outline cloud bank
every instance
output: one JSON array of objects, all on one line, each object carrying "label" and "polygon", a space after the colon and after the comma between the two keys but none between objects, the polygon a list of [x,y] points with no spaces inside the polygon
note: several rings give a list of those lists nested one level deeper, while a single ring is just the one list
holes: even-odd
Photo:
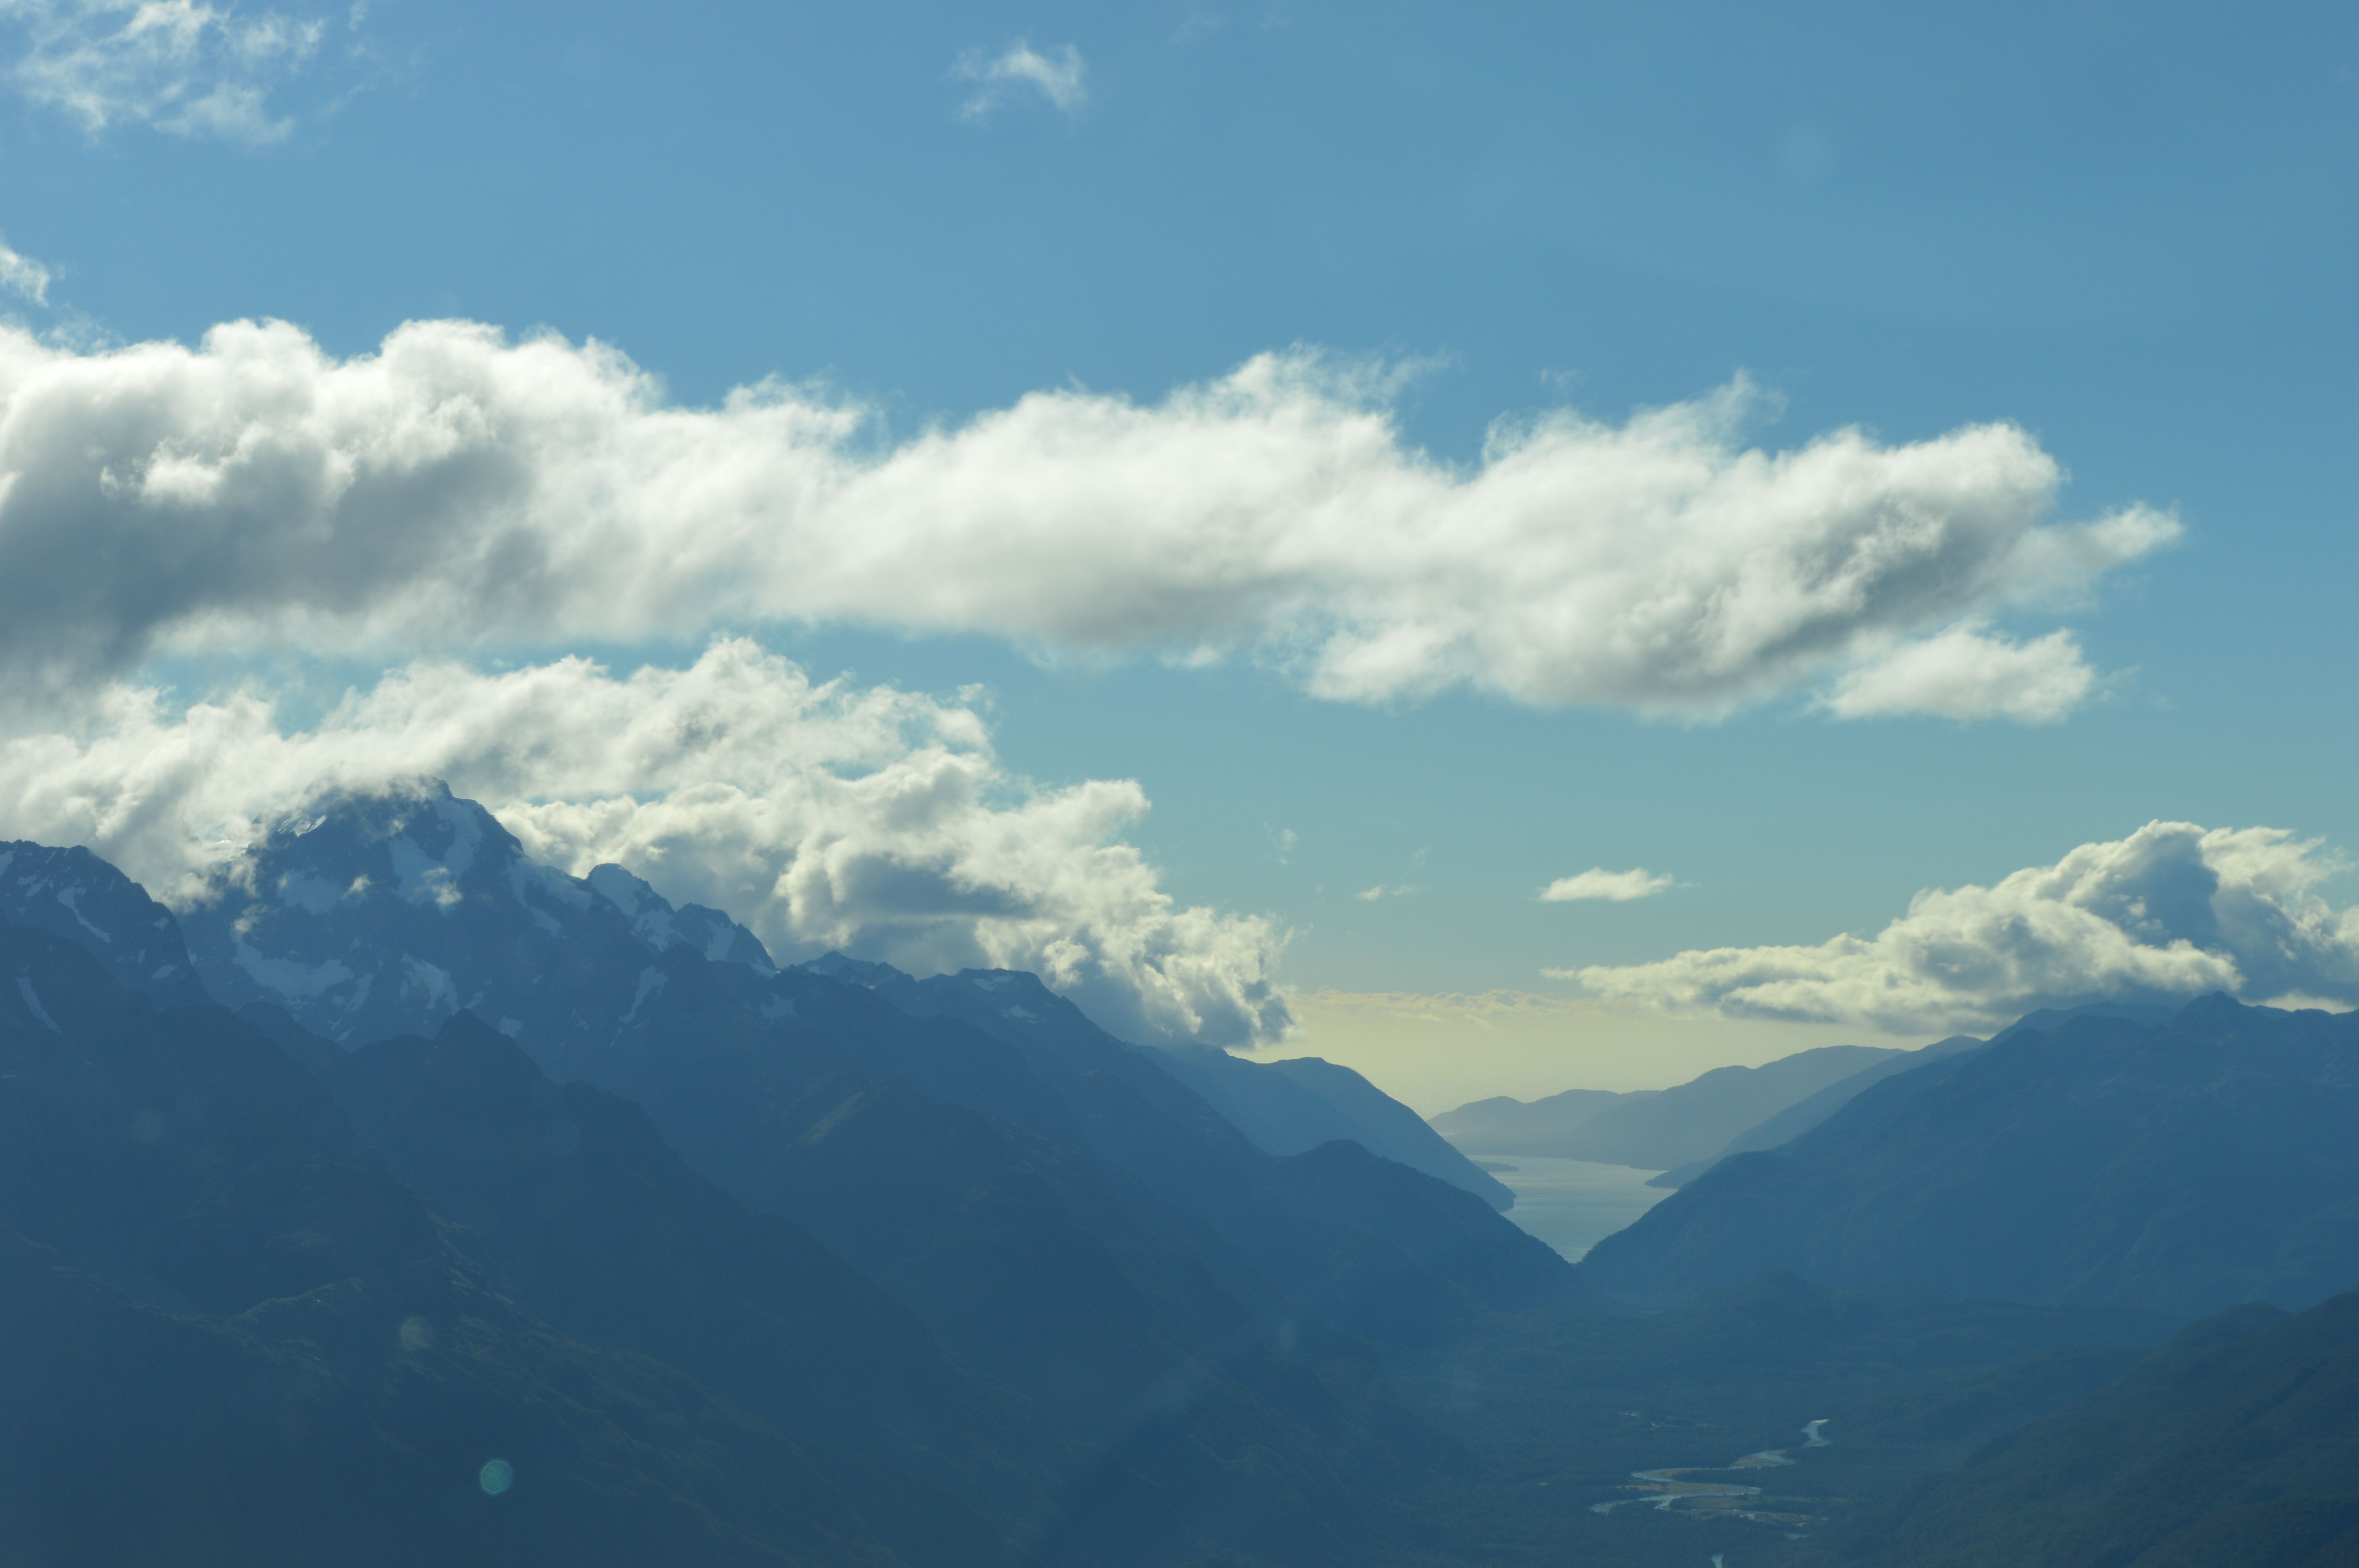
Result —
[{"label": "cloud bank", "polygon": [[1602,997],[1631,1000],[1670,1010],[1761,1019],[1839,1022],[1897,1033],[1994,1028],[2036,1008],[2105,1000],[2173,1002],[2216,989],[2284,1005],[2359,1006],[2359,909],[2335,909],[2313,890],[2344,864],[2315,842],[2277,828],[2208,829],[2188,823],[2153,822],[2123,840],[2081,845],[2055,864],[2018,871],[1993,886],[1925,891],[1873,939],[1843,935],[1818,946],[1691,950],[1658,963],[1550,972]]},{"label": "cloud bank", "polygon": [[953,78],[975,83],[975,90],[961,106],[961,117],[978,122],[988,118],[1014,91],[1034,91],[1052,107],[1071,116],[1087,103],[1086,65],[1078,49],[1069,43],[1050,55],[1038,52],[1020,38],[995,57],[976,49],[963,56],[953,70]]},{"label": "cloud bank", "polygon": [[435,776],[489,807],[537,857],[578,874],[609,860],[644,875],[669,898],[722,907],[750,925],[785,963],[840,947],[924,974],[970,966],[1028,968],[1130,1036],[1245,1044],[1282,1035],[1289,1018],[1268,977],[1284,935],[1266,920],[1174,903],[1142,855],[1117,836],[1148,808],[1136,783],[1097,781],[1050,790],[1007,774],[993,758],[986,726],[973,708],[887,689],[812,683],[800,668],[742,641],[722,641],[686,669],[645,667],[624,678],[578,657],[493,675],[446,663],[413,663],[345,699],[308,730],[283,730],[271,700],[251,692],[168,716],[151,693],[117,686],[98,701],[83,730],[0,741],[0,836],[89,846],[171,903],[197,898],[203,871],[242,849],[256,829],[326,789],[375,789]]},{"label": "cloud bank", "polygon": [[0,667],[12,692],[71,697],[163,651],[267,647],[415,654],[679,636],[783,621],[987,634],[1067,654],[1261,658],[1324,698],[1382,703],[1468,686],[1523,702],[1710,716],[1853,671],[1837,710],[2051,718],[2082,660],[2068,637],[2017,646],[1971,629],[1978,616],[2074,591],[2170,541],[2177,523],[2140,508],[2075,524],[2047,521],[2060,470],[2022,429],[1992,424],[1895,447],[1846,429],[1777,453],[1738,446],[1745,388],[1606,425],[1562,412],[1495,431],[1479,464],[1453,469],[1405,444],[1374,378],[1308,353],[1266,355],[1152,406],[1078,390],[1035,393],[1006,409],[892,442],[861,406],[779,384],[739,391],[715,409],[667,406],[652,380],[611,349],[431,321],[398,329],[375,353],[338,360],[285,323],[223,325],[194,348],[166,342],[82,353],[0,328]]},{"label": "cloud bank", "polygon": [[1570,902],[1591,901],[1628,902],[1654,896],[1674,885],[1674,879],[1669,874],[1654,874],[1640,867],[1621,872],[1593,867],[1583,872],[1554,881],[1538,894],[1542,902]]},{"label": "cloud bank", "polygon": [[93,137],[120,124],[145,124],[171,134],[261,145],[284,138],[294,122],[271,109],[270,94],[310,65],[329,29],[324,20],[270,12],[253,14],[190,0],[0,0],[0,20],[13,24],[21,47],[6,75],[28,100],[69,115]]}]

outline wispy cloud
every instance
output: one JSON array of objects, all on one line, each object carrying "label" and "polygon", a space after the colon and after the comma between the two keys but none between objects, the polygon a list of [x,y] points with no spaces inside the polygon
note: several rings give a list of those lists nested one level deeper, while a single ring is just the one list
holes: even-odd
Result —
[{"label": "wispy cloud", "polygon": [[[15,475],[0,521],[0,687],[16,702],[121,675],[159,649],[366,648],[397,654],[592,638],[695,637],[756,623],[860,624],[1100,655],[1146,652],[1187,663],[1254,656],[1329,700],[1386,703],[1469,687],[1538,706],[1587,706],[1709,718],[1868,669],[1837,712],[1898,711],[1903,695],[1959,712],[2049,719],[2066,705],[2068,638],[2014,660],[1973,620],[2087,585],[2175,538],[2176,520],[2136,506],[2086,523],[2049,521],[2060,467],[2025,430],[1995,424],[1893,447],[1844,429],[1782,452],[1743,445],[1744,387],[1609,424],[1563,413],[1498,431],[1477,464],[1442,465],[1402,438],[1377,373],[1303,352],[1268,355],[1152,405],[1067,388],[898,442],[875,440],[870,410],[779,384],[738,391],[714,409],[667,406],[654,380],[610,348],[448,321],[403,326],[376,352],[340,359],[285,323],[223,325],[194,349],[163,341],[82,352],[0,327],[0,470]],[[1909,648],[1947,670],[1962,637],[1976,638],[1970,701],[1908,670]]]},{"label": "wispy cloud", "polygon": [[1595,867],[1576,875],[1558,879],[1547,886],[1538,896],[1543,902],[1571,902],[1589,901],[1628,902],[1654,896],[1674,885],[1672,875],[1650,873],[1642,867],[1617,872]]},{"label": "wispy cloud", "polygon": [[995,56],[978,49],[962,55],[951,72],[954,79],[973,83],[975,89],[961,105],[960,115],[973,122],[985,120],[1016,92],[1037,92],[1048,104],[1069,115],[1076,114],[1087,103],[1086,63],[1075,45],[1068,44],[1048,55],[1035,49],[1027,40],[1018,39]]},{"label": "wispy cloud", "polygon": [[1762,1019],[1834,1022],[1902,1032],[1998,1026],[2035,1008],[2103,1000],[2180,1000],[2217,989],[2258,1000],[2359,1004],[2359,909],[2332,907],[2313,890],[2346,865],[2320,844],[2276,828],[2208,829],[2190,823],[2153,822],[2122,840],[2082,844],[2053,864],[2017,871],[1992,886],[1925,891],[1873,938],[1842,935],[1818,945],[1691,950],[1652,964],[1548,971],[1554,978],[1577,979],[1594,994],[1680,1011]]},{"label": "wispy cloud", "polygon": [[312,64],[331,27],[328,19],[268,11],[248,13],[196,0],[0,0],[0,20],[13,25],[18,47],[6,77],[28,100],[68,114],[94,137],[121,124],[145,124],[171,134],[258,145],[283,139],[295,121],[272,106],[272,93]]},{"label": "wispy cloud", "polygon": [[0,287],[38,305],[48,306],[48,291],[55,275],[49,266],[18,252],[0,239]]},{"label": "wispy cloud", "polygon": [[1379,884],[1356,892],[1352,896],[1362,902],[1374,903],[1389,898],[1396,899],[1412,894],[1421,890],[1412,885],[1386,886]]}]

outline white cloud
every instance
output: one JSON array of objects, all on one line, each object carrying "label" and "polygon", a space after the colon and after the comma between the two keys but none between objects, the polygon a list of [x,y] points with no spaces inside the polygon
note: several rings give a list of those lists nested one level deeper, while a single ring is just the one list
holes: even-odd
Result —
[{"label": "white cloud", "polygon": [[1674,885],[1674,879],[1669,874],[1654,874],[1640,867],[1620,872],[1595,867],[1576,875],[1558,879],[1547,886],[1538,896],[1545,902],[1609,901],[1628,902],[1654,896]]},{"label": "white cloud", "polygon": [[1148,809],[1136,783],[1098,781],[1048,790],[1006,773],[993,756],[985,726],[971,708],[887,689],[811,683],[798,666],[743,642],[720,641],[687,669],[644,667],[624,679],[576,658],[491,676],[450,664],[415,663],[346,697],[309,730],[284,730],[272,700],[253,691],[169,717],[148,693],[119,686],[106,693],[82,730],[0,741],[0,836],[87,845],[173,903],[195,897],[202,871],[237,853],[255,829],[327,789],[383,787],[432,775],[491,808],[537,856],[577,874],[609,860],[640,872],[670,898],[720,906],[750,925],[785,962],[839,946],[926,974],[971,965],[1030,968],[1125,1033],[1244,1044],[1282,1034],[1288,1016],[1268,977],[1284,935],[1266,920],[1176,904],[1122,831]]},{"label": "white cloud", "polygon": [[995,57],[974,49],[962,56],[953,70],[953,78],[975,83],[975,90],[960,107],[962,118],[984,120],[1005,103],[1011,91],[1036,91],[1049,105],[1071,116],[1087,103],[1086,65],[1077,48],[1069,44],[1049,56],[1034,49],[1027,40],[1019,39]]},{"label": "white cloud", "polygon": [[39,305],[48,305],[48,290],[55,276],[51,268],[21,254],[0,239],[0,287]]},{"label": "white cloud", "polygon": [[1744,1018],[1850,1022],[1897,1033],[1981,1028],[2002,1024],[2032,1009],[2099,1000],[2179,1000],[2218,989],[2260,1002],[2292,997],[2359,1004],[2359,909],[2334,909],[2312,890],[2343,867],[2340,859],[2279,828],[2206,829],[2189,823],[2153,822],[2124,840],[2082,845],[2053,865],[2018,871],[1993,886],[1927,891],[1872,939],[1843,935],[1821,945],[1691,950],[1658,963],[1549,972],[1579,980],[1594,995]]},{"label": "white cloud", "polygon": [[[780,384],[737,391],[716,409],[667,406],[651,380],[612,349],[429,321],[398,329],[376,353],[338,360],[286,323],[222,325],[193,349],[166,341],[82,353],[0,327],[0,669],[11,692],[71,694],[163,651],[312,649],[397,654],[705,633],[765,622],[827,622],[1004,637],[1030,648],[1198,660],[1249,654],[1332,700],[1386,702],[1469,686],[1523,702],[1707,716],[1794,691],[1997,610],[2068,593],[2173,539],[2175,521],[2138,508],[2080,524],[2047,521],[2060,470],[2022,429],[1993,424],[1896,447],[1843,429],[1779,453],[1738,445],[1745,387],[1605,425],[1564,412],[1495,431],[1480,463],[1452,468],[1403,443],[1376,375],[1304,352],[1268,355],[1151,406],[1076,389],[1038,393],[966,423],[887,441],[865,408]],[[2022,698],[1996,680],[1981,697],[1997,712],[2051,712],[2055,669],[2035,658]]]},{"label": "white cloud", "polygon": [[169,133],[259,145],[281,139],[293,122],[271,108],[270,94],[312,62],[329,28],[326,20],[266,11],[253,15],[193,0],[0,0],[0,17],[15,23],[23,44],[7,74],[27,99],[73,117],[93,136],[122,122],[149,124]]},{"label": "white cloud", "polygon": [[1821,705],[1844,719],[1924,714],[1959,719],[2006,719],[2030,725],[2060,721],[2084,701],[2097,679],[2071,633],[2060,631],[2021,644],[1988,636],[1973,625],[1962,625],[1899,648],[1886,657],[1843,673]]},{"label": "white cloud", "polygon": [[1413,885],[1386,886],[1379,884],[1361,891],[1352,895],[1360,902],[1374,903],[1388,898],[1400,898],[1420,891]]}]

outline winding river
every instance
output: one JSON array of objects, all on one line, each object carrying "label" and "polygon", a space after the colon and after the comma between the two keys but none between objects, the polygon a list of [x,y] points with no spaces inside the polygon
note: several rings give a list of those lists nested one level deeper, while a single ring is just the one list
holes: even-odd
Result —
[{"label": "winding river", "polygon": [[[1761,1497],[1760,1487],[1738,1483],[1688,1480],[1684,1477],[1734,1473],[1794,1465],[1794,1448],[1762,1450],[1745,1455],[1727,1466],[1672,1468],[1634,1471],[1632,1475],[1639,1495],[1592,1505],[1592,1512],[1605,1513],[1630,1504],[1647,1504],[1658,1511],[1722,1512],[1767,1522],[1790,1522],[1791,1515],[1766,1513],[1738,1506],[1731,1500]],[[1805,1440],[1800,1450],[1831,1445],[1821,1431],[1828,1423],[1824,1418],[1810,1422],[1800,1430]],[[1704,1506],[1681,1508],[1682,1503]]]}]

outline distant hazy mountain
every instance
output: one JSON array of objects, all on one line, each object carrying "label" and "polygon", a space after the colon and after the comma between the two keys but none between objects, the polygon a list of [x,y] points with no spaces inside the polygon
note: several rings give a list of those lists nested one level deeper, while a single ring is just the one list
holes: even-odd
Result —
[{"label": "distant hazy mountain", "polygon": [[333,1562],[369,1568],[544,1562],[890,1564],[892,1556],[791,1442],[666,1365],[577,1343],[521,1313],[427,1206],[368,1156],[327,1091],[267,1040],[215,1007],[156,1011],[79,947],[23,925],[0,926],[0,1510],[7,1561],[30,1564],[167,1563],[217,1568]]},{"label": "distant hazy mountain", "polygon": [[1294,1155],[1337,1140],[1351,1140],[1371,1152],[1475,1194],[1499,1211],[1513,1207],[1514,1193],[1462,1154],[1411,1109],[1388,1097],[1353,1070],[1313,1057],[1256,1063],[1208,1046],[1178,1046],[1158,1053],[1158,1063],[1191,1087],[1266,1153]]},{"label": "distant hazy mountain", "polygon": [[2359,1282],[2359,1016],[2245,1008],[2217,995],[2190,1004],[2165,1025],[2093,1015],[2070,1019],[2052,1031],[2012,1029],[1985,1048],[1933,1062],[1871,1086],[1821,1125],[1777,1151],[1735,1154],[1591,1251],[1581,1272],[1602,1290],[1655,1301],[1728,1286],[1774,1267],[1843,1290],[1911,1278],[1970,1295],[2036,1302],[2115,1302],[2191,1316],[2249,1300],[2300,1308]]},{"label": "distant hazy mountain", "polygon": [[1989,1444],[1959,1472],[1919,1489],[1898,1510],[1843,1555],[1861,1568],[2076,1568],[2099,1563],[2127,1568],[2344,1568],[2359,1560],[2359,1295],[2341,1294],[2290,1317],[2269,1306],[2245,1305],[2197,1324],[2117,1382],[2042,1421]]},{"label": "distant hazy mountain", "polygon": [[1478,1101],[1431,1119],[1434,1128],[1462,1152],[1561,1157],[1663,1171],[1716,1155],[1729,1141],[1780,1110],[1900,1052],[1876,1047],[1838,1046],[1810,1050],[1756,1067],[1733,1066],[1714,1069],[1672,1089],[1619,1094],[1577,1089],[1528,1103],[1504,1098]]},{"label": "distant hazy mountain", "polygon": [[1911,1052],[1897,1052],[1787,1107],[1735,1137],[1712,1156],[1667,1170],[1649,1181],[1648,1186],[1678,1188],[1733,1153],[1778,1147],[1822,1122],[1872,1084],[1960,1052],[1982,1048],[1986,1042],[1975,1036],[1953,1036]]},{"label": "distant hazy mountain", "polygon": [[[1820,1124],[1871,1085],[1939,1059],[1984,1047],[1985,1040],[1960,1034],[1909,1052],[1892,1054],[1788,1107],[1734,1138],[1713,1156],[1665,1171],[1647,1184],[1672,1188],[1680,1187],[1729,1154],[1779,1147]],[[2165,1022],[2175,1013],[2173,1008],[2149,1004],[2099,1002],[2061,1009],[2038,1009],[1992,1037],[2003,1039],[2025,1031],[2049,1033],[2077,1017],[2104,1017],[2147,1023]]]},{"label": "distant hazy mountain", "polygon": [[118,981],[166,1005],[201,1004],[211,1000],[198,980],[179,926],[171,913],[112,865],[82,848],[54,848],[21,841],[0,843],[0,921],[43,929],[94,954]]}]

